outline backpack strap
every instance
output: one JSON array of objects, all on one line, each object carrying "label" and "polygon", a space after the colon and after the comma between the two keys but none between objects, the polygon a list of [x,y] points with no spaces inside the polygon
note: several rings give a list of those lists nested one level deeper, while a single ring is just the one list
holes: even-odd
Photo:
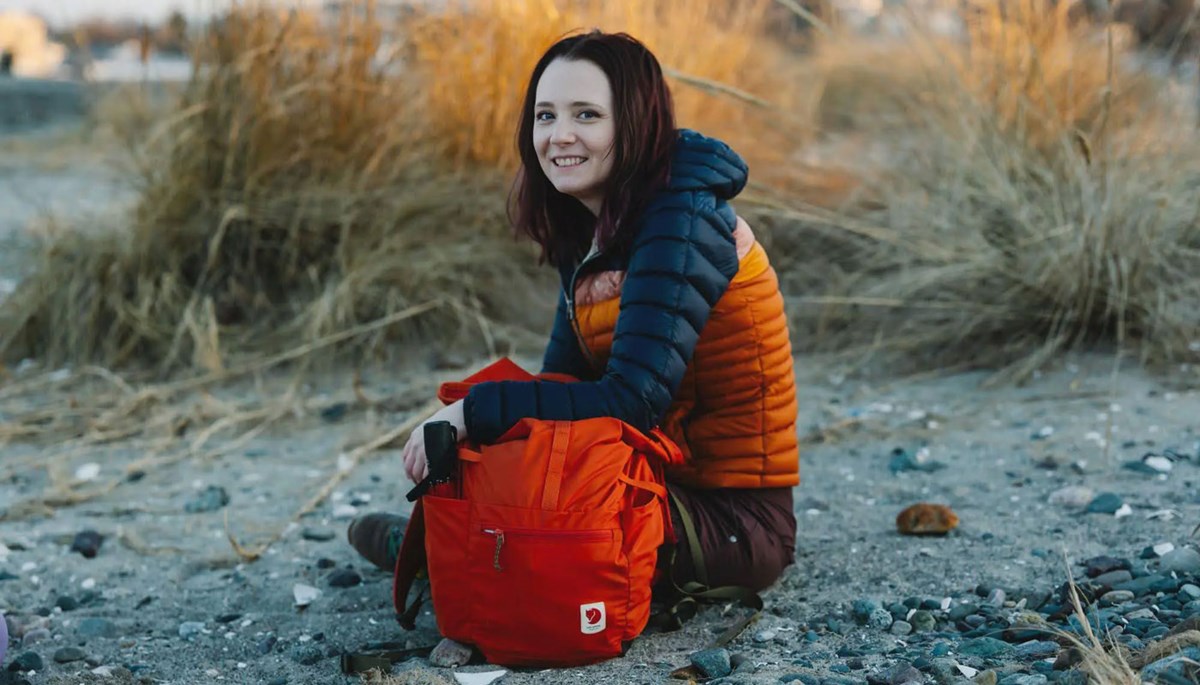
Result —
[{"label": "backpack strap", "polygon": [[707,569],[695,524],[689,512],[677,496],[668,490],[669,495],[674,504],[686,537],[697,581],[687,581],[681,585],[675,582],[673,572],[677,556],[677,546],[671,550],[667,574],[680,599],[651,620],[665,630],[675,630],[696,614],[698,601],[707,600],[711,601],[734,600],[756,611],[752,616],[756,618],[765,605],[759,594],[748,587],[731,585],[715,587],[709,585]]},{"label": "backpack strap", "polygon": [[405,630],[415,630],[415,621],[424,600],[423,589],[411,605],[407,603],[412,585],[419,574],[425,570],[427,560],[425,545],[425,528],[422,502],[418,500],[414,508],[405,532],[394,570],[393,591],[393,602],[397,612],[396,619]]},{"label": "backpack strap", "polygon": [[366,645],[358,652],[342,652],[340,659],[341,673],[348,675],[361,674],[374,669],[387,673],[391,672],[392,664],[404,661],[417,656],[426,656],[433,651],[434,645],[429,645],[410,648],[405,648],[395,643],[385,643],[382,649],[376,648],[381,645]]}]

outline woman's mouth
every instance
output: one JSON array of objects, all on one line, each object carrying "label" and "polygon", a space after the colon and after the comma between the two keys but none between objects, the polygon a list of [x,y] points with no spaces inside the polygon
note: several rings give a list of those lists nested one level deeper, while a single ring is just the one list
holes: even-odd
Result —
[{"label": "woman's mouth", "polygon": [[561,157],[559,158],[553,158],[552,163],[557,167],[562,168],[578,166],[586,161],[586,158],[582,157]]}]

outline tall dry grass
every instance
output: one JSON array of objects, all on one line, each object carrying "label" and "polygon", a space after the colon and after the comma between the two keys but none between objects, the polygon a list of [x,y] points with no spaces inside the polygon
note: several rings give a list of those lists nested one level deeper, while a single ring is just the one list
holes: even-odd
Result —
[{"label": "tall dry grass", "polygon": [[1047,1],[1010,4],[1008,15],[987,9],[966,15],[965,41],[944,40],[914,30],[903,40],[867,45],[838,38],[819,45],[816,58],[826,76],[821,118],[839,123],[838,145],[872,153],[867,162],[847,165],[862,177],[862,191],[831,210],[777,198],[777,216],[792,220],[791,233],[776,231],[777,251],[800,253],[806,242],[820,244],[820,262],[799,260],[786,276],[799,291],[797,324],[824,346],[900,352],[925,364],[1003,367],[1008,378],[1021,378],[1058,352],[1081,344],[1110,343],[1149,362],[1195,360],[1200,333],[1200,279],[1193,268],[1200,246],[1199,139],[1192,101],[1177,97],[1162,79],[1137,70],[1096,30],[1073,25]]}]

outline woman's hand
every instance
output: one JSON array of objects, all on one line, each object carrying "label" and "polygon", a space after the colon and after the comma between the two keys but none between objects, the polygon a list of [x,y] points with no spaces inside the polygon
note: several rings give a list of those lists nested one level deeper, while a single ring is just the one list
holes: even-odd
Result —
[{"label": "woman's hand", "polygon": [[441,421],[448,421],[457,430],[457,437],[460,442],[468,440],[463,409],[463,401],[459,400],[441,409],[423,423],[417,426],[411,434],[403,450],[403,461],[406,475],[414,483],[418,483],[428,475],[428,465],[425,447],[424,428],[426,423]]}]

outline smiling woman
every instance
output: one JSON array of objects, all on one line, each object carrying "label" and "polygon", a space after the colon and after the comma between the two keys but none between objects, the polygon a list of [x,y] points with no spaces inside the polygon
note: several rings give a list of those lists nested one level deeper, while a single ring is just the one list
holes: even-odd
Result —
[{"label": "smiling woman", "polygon": [[[721,141],[675,126],[671,95],[656,57],[632,36],[594,31],[555,42],[535,66],[526,91],[517,140],[521,160],[509,213],[516,229],[539,244],[543,259],[558,268],[563,289],[539,380],[480,382],[428,420],[450,422],[460,440],[492,446],[524,419],[565,423],[614,418],[645,434],[657,428],[678,447],[686,461],[666,469],[672,522],[681,535],[663,545],[661,599],[732,584],[729,592],[769,587],[793,560],[796,528],[791,488],[799,483],[795,390],[787,322],[775,273],[747,223],[729,205],[747,183],[748,169],[741,157]],[[361,553],[385,568],[395,561],[402,520],[376,515],[351,526],[350,541]],[[423,429],[417,429],[403,449],[408,477],[421,481],[428,472]]]}]

